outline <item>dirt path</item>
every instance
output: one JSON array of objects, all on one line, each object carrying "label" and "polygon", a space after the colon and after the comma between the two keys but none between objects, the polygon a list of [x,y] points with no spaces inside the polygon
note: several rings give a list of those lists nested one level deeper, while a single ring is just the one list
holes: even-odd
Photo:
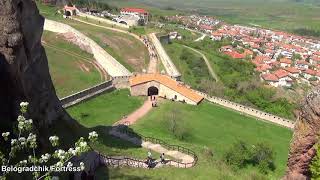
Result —
[{"label": "dirt path", "polygon": [[201,52],[193,48],[189,47],[185,45],[182,45],[185,47],[193,51],[202,56],[202,57],[205,61],[206,64],[209,70],[209,72],[211,75],[216,81],[217,83],[219,80],[219,78],[218,77],[212,68],[210,63],[206,56]]}]

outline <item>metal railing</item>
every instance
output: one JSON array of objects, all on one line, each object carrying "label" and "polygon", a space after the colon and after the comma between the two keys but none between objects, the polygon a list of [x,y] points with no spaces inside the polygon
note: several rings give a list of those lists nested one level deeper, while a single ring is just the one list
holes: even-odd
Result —
[{"label": "metal railing", "polygon": [[162,140],[156,138],[144,136],[140,134],[133,132],[127,128],[119,128],[120,130],[119,132],[127,135],[131,137],[134,137],[140,139],[144,141],[148,141],[154,143],[154,144],[158,144],[167,149],[173,151],[177,151],[188,155],[192,157],[193,159],[193,161],[188,163],[177,161],[179,160],[171,160],[167,163],[170,163],[170,165],[173,165],[179,168],[187,168],[195,166],[198,160],[198,158],[195,152],[187,148],[177,145],[173,145],[169,144]]}]

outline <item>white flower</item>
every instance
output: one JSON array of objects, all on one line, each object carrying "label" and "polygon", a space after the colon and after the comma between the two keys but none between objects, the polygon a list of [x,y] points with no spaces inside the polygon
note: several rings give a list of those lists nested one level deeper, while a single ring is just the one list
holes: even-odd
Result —
[{"label": "white flower", "polygon": [[51,136],[50,135],[49,140],[53,147],[57,146],[58,145],[59,137],[55,136]]},{"label": "white flower", "polygon": [[94,132],[90,132],[89,135],[89,140],[92,141],[96,141],[98,137],[98,133],[97,135],[96,131],[92,131]]},{"label": "white flower", "polygon": [[17,139],[11,139],[11,146],[13,146],[17,143]]},{"label": "white flower", "polygon": [[59,161],[60,162],[57,162],[56,166],[58,167],[62,167],[63,165],[63,163]]},{"label": "white flower", "polygon": [[6,133],[2,133],[2,137],[3,137],[5,141],[7,141],[10,134],[10,132],[4,132]]},{"label": "white flower", "polygon": [[82,172],[85,168],[84,163],[82,162],[80,162],[80,168]]},{"label": "white flower", "polygon": [[19,122],[24,122],[26,120],[24,116],[19,115],[17,119]]},{"label": "white flower", "polygon": [[84,148],[87,147],[87,142],[80,142],[80,148]]},{"label": "white flower", "polygon": [[69,168],[73,166],[73,163],[69,162],[68,161],[67,166]]},{"label": "white flower", "polygon": [[68,150],[69,154],[72,154],[74,157],[77,153],[77,151],[75,149],[71,148]]},{"label": "white flower", "polygon": [[26,107],[30,104],[27,102],[21,102],[20,105],[20,107]]},{"label": "white flower", "polygon": [[25,145],[26,143],[26,138],[25,137],[21,137],[18,139],[21,144],[21,145]]},{"label": "white flower", "polygon": [[41,161],[44,162],[48,162],[48,161],[50,158],[51,157],[50,154],[46,153],[47,154],[41,155]]},{"label": "white flower", "polygon": [[27,163],[27,160],[23,160],[19,162],[19,164],[24,165],[28,164]]}]

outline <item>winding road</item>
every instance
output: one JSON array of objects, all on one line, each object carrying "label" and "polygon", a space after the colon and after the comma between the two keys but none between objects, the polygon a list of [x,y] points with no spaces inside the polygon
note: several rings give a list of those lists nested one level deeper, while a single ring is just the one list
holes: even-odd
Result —
[{"label": "winding road", "polygon": [[195,52],[200,55],[201,55],[205,62],[209,70],[209,72],[211,75],[216,81],[217,83],[219,80],[219,78],[218,77],[212,68],[210,63],[206,56],[201,52],[200,51],[185,45],[182,45],[185,47]]}]

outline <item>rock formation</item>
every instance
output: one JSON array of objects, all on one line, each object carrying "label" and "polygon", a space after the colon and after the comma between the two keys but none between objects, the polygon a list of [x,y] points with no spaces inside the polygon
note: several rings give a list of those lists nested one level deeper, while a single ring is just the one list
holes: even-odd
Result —
[{"label": "rock formation", "polygon": [[33,0],[0,0],[0,83],[0,118],[1,122],[0,133],[13,127],[10,122],[15,121],[19,112],[19,102],[26,101],[30,103],[28,114],[29,118],[32,118],[43,139],[46,139],[47,131],[50,125],[56,121],[69,120],[70,118],[62,107],[59,100],[56,95],[49,72],[47,58],[44,49],[41,44],[41,38],[43,29],[44,19],[40,14]]},{"label": "rock formation", "polygon": [[291,142],[289,155],[288,162],[288,168],[287,173],[284,179],[293,180],[298,180],[309,179],[310,177],[309,169],[309,165],[316,152],[314,145],[319,141],[318,137],[320,132],[320,87],[316,87],[312,92],[308,94],[303,103],[300,109],[298,117],[297,122],[294,129],[294,134]]}]

